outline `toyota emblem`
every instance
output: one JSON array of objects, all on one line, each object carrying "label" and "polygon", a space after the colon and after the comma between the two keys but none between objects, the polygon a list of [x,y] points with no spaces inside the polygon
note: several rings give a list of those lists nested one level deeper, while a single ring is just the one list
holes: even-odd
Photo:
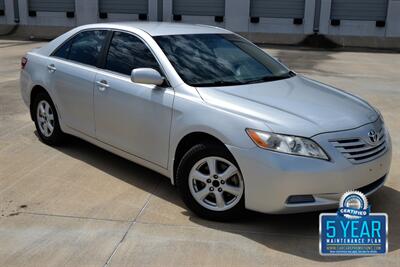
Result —
[{"label": "toyota emblem", "polygon": [[370,132],[369,130],[368,136],[371,142],[371,144],[376,144],[378,140],[378,135],[375,130],[371,130]]}]

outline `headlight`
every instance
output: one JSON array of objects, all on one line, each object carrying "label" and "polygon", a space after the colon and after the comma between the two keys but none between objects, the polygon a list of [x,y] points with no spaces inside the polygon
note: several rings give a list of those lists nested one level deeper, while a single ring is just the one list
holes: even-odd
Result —
[{"label": "headlight", "polygon": [[261,148],[271,150],[278,152],[296,155],[322,159],[326,160],[330,159],[322,149],[321,149],[319,145],[310,139],[301,137],[293,136],[278,134],[250,129],[246,129],[246,131],[249,136],[256,145]]}]

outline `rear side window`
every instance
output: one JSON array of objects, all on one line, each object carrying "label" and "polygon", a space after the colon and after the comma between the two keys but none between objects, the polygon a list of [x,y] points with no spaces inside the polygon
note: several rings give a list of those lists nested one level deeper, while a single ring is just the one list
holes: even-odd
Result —
[{"label": "rear side window", "polygon": [[127,75],[131,75],[131,71],[136,68],[152,68],[160,71],[159,65],[157,61],[151,52],[145,44],[138,38],[130,34],[121,32],[115,32],[112,39],[109,49],[105,65],[105,69]]},{"label": "rear side window", "polygon": [[95,31],[85,31],[78,34],[70,40],[61,46],[54,54],[54,56],[71,60],[81,63],[89,65],[96,66],[97,61],[99,57],[103,43],[106,37],[107,31],[101,30],[97,30]]},{"label": "rear side window", "polygon": [[53,56],[61,58],[68,59],[71,44],[73,40],[73,38],[65,43],[60,47],[59,47],[53,55]]}]

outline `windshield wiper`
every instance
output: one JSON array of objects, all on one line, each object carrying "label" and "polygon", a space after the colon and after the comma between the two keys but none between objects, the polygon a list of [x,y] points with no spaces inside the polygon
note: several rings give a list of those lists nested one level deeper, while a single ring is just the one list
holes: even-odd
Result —
[{"label": "windshield wiper", "polygon": [[198,87],[211,87],[224,86],[241,85],[245,83],[238,81],[227,81],[219,80],[221,81],[217,81],[206,83],[191,84],[191,86]]},{"label": "windshield wiper", "polygon": [[265,76],[261,78],[255,80],[245,81],[237,81],[239,80],[233,81],[226,81],[222,80],[205,83],[197,83],[191,84],[191,86],[198,87],[210,87],[227,86],[240,85],[256,83],[273,81],[285,79],[292,77],[296,75],[294,72],[290,71],[282,75],[274,76]]},{"label": "windshield wiper", "polygon": [[282,75],[272,76],[265,76],[255,80],[251,80],[243,83],[244,84],[250,84],[254,83],[267,82],[280,80],[290,78],[296,76],[296,74],[292,71],[290,71]]}]

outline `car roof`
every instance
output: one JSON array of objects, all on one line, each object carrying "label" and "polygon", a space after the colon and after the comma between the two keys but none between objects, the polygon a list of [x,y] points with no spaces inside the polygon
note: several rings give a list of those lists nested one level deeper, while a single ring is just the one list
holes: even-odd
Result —
[{"label": "car roof", "polygon": [[216,34],[231,33],[230,31],[217,27],[207,25],[193,24],[176,23],[166,22],[113,22],[111,23],[102,23],[85,25],[84,28],[103,28],[124,29],[124,30],[128,28],[137,29],[147,32],[150,36],[170,35],[189,34]]}]

